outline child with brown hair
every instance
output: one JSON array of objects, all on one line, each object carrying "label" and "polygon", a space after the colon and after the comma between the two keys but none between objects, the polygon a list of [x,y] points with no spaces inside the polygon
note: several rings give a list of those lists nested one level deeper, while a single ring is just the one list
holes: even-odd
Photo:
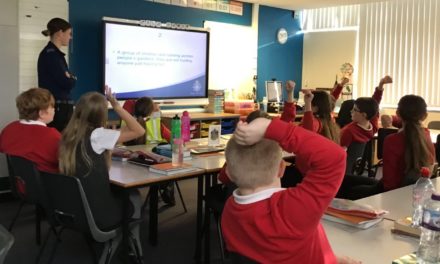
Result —
[{"label": "child with brown hair", "polygon": [[[276,119],[272,121],[264,118],[259,118],[249,123],[239,123],[233,138],[229,141],[226,149],[227,171],[232,180],[238,187],[227,201],[222,216],[222,229],[226,244],[228,250],[239,254],[259,263],[338,263],[360,263],[346,258],[337,258],[332,251],[320,221],[321,217],[336,193],[342,180],[344,173],[346,155],[344,150],[330,140],[297,126]],[[280,183],[280,178],[283,174],[284,166],[282,159],[281,148],[286,151],[295,153],[297,166],[305,173],[302,183],[292,188],[282,189]]]},{"label": "child with brown hair", "polygon": [[[340,134],[340,129],[333,120],[332,113],[334,106],[333,96],[323,91],[313,91],[308,89],[300,91],[304,93],[304,100],[305,104],[304,108],[304,116],[300,125],[309,130],[322,135],[339,144]],[[287,122],[289,122],[295,118],[296,114],[296,108],[293,97],[293,91],[295,87],[295,82],[291,81],[287,81],[286,84],[287,100],[285,103],[285,107],[281,119]]]},{"label": "child with brown hair", "polygon": [[54,107],[55,101],[53,96],[48,90],[40,88],[32,88],[19,95],[16,99],[16,104],[19,114],[19,120],[8,124],[2,131],[0,135],[0,151],[9,155],[19,156],[27,159],[35,163],[38,170],[48,172],[54,173],[58,172],[58,146],[61,136],[55,128],[47,127],[47,124],[53,121],[55,111]]}]

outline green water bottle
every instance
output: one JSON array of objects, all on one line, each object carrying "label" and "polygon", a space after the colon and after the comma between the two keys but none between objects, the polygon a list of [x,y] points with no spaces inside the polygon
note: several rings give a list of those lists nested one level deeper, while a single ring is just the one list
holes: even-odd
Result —
[{"label": "green water bottle", "polygon": [[173,118],[171,122],[171,139],[170,143],[173,144],[175,138],[176,139],[180,139],[181,137],[181,121],[178,115],[176,114]]}]

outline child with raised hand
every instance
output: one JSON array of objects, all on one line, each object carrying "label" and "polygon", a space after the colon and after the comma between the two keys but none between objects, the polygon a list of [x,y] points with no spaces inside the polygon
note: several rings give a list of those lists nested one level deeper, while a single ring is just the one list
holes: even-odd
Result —
[{"label": "child with raised hand", "polygon": [[[235,252],[259,263],[339,263],[360,263],[346,258],[337,258],[332,251],[320,221],[321,217],[336,193],[344,175],[346,152],[333,142],[312,132],[277,119],[271,120],[263,118],[258,118],[249,124],[240,122],[233,137],[228,143],[226,150],[227,171],[229,176],[238,187],[228,200],[222,214],[222,229],[227,248],[230,252]],[[280,178],[283,174],[284,164],[282,157],[281,148],[296,155],[297,164],[305,174],[302,183],[292,188],[282,189],[280,183]]]},{"label": "child with raised hand", "polygon": [[[332,113],[334,104],[330,95],[323,91],[314,91],[306,89],[303,89],[304,97],[305,106],[304,116],[300,125],[309,130],[322,135],[339,144],[339,128],[335,123],[332,117]],[[293,98],[293,91],[296,84],[292,81],[287,81],[286,85],[287,99],[281,119],[287,122],[289,122],[295,118],[296,113]]]},{"label": "child with raised hand", "polygon": [[[125,142],[143,135],[145,131],[137,122],[134,117],[121,107],[112,93],[110,87],[105,87],[106,96],[96,92],[90,92],[83,95],[78,101],[71,119],[63,132],[60,147],[59,165],[61,173],[71,176],[77,177],[81,182],[97,225],[100,229],[105,230],[111,229],[121,224],[122,220],[122,197],[112,191],[109,178],[108,172],[110,168],[111,156],[111,151],[116,144]],[[115,111],[126,124],[120,131],[105,128],[107,120],[107,99]],[[133,193],[130,198],[133,206],[132,211],[134,211],[132,218],[140,218],[140,198],[137,193]]]},{"label": "child with raised hand", "polygon": [[384,88],[384,85],[392,83],[392,78],[389,76],[384,76],[381,80],[372,97],[361,97],[356,99],[351,113],[352,118],[352,122],[344,127],[341,131],[341,137],[340,144],[344,147],[349,147],[352,142],[366,143],[373,138],[378,129],[379,107],[380,101],[381,101]]},{"label": "child with raised hand", "polygon": [[0,138],[0,151],[9,155],[19,156],[34,162],[38,170],[53,173],[58,173],[58,154],[59,142],[61,138],[61,134],[54,128],[48,127],[47,124],[51,123],[54,117],[55,109],[54,110],[55,101],[50,91],[42,88],[33,88],[21,93],[16,99],[16,104],[19,114],[19,120],[11,122],[1,131]]},{"label": "child with raised hand", "polygon": [[161,124],[160,119],[152,118],[151,119],[152,115],[160,116],[160,109],[159,104],[153,102],[152,98],[148,97],[141,97],[134,102],[133,109],[133,114],[138,122],[146,131],[144,135],[126,143],[126,145],[136,145],[150,143],[154,141],[155,143],[163,141],[170,142],[171,134],[170,130],[162,123]]}]

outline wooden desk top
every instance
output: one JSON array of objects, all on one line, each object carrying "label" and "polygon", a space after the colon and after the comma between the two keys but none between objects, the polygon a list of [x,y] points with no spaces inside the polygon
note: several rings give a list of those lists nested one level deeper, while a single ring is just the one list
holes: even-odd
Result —
[{"label": "wooden desk top", "polygon": [[391,263],[395,259],[415,251],[418,246],[418,239],[391,233],[391,229],[394,225],[392,221],[384,220],[371,228],[364,230],[353,227],[347,226],[337,223],[330,222],[326,220],[321,220],[327,235],[329,241],[335,255],[348,256],[360,261],[364,264]]},{"label": "wooden desk top", "polygon": [[154,173],[150,172],[147,167],[140,166],[125,162],[117,161],[112,161],[112,163],[109,174],[111,183],[124,188],[128,188],[146,186],[154,183],[158,183],[167,181],[175,179],[179,179],[195,177],[205,173],[205,169],[199,169],[186,173],[179,174],[173,175],[166,175]]}]

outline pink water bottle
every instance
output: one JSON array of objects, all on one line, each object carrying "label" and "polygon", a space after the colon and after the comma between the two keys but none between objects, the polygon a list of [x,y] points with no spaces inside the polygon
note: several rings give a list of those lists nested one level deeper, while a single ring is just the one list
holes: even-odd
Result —
[{"label": "pink water bottle", "polygon": [[191,138],[190,133],[190,117],[188,111],[184,111],[181,117],[181,136],[183,141],[186,142],[190,141]]}]

